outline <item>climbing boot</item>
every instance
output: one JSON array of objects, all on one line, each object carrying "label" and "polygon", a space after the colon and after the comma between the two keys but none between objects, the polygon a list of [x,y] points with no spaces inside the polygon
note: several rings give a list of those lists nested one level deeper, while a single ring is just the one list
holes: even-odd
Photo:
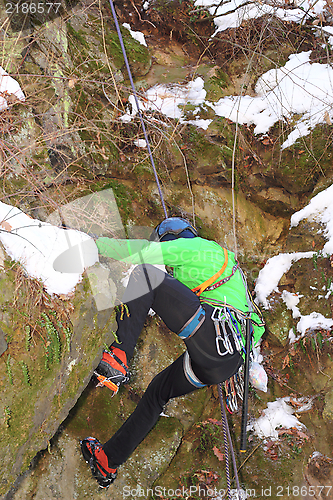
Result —
[{"label": "climbing boot", "polygon": [[104,350],[102,359],[94,372],[99,382],[98,386],[106,386],[115,393],[117,393],[120,385],[128,383],[130,379],[130,375],[127,364],[126,353],[118,348],[111,347],[110,351]]},{"label": "climbing boot", "polygon": [[113,483],[117,476],[117,467],[112,468],[109,466],[108,459],[102,448],[101,443],[96,439],[92,437],[88,437],[80,442],[82,454],[86,462],[89,463],[92,473],[93,477],[98,481],[100,488],[107,488]]}]

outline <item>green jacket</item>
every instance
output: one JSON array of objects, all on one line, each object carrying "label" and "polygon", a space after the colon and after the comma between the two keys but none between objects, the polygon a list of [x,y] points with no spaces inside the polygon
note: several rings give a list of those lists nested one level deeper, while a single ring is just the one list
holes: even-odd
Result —
[{"label": "green jacket", "polygon": [[[102,237],[96,240],[97,247],[101,255],[109,257],[132,264],[148,263],[171,266],[174,271],[174,277],[191,289],[204,282],[220,270],[225,260],[223,249],[218,243],[198,237],[192,238],[182,238],[165,242],[152,242],[145,240],[121,240]],[[218,304],[227,304],[244,313],[248,313],[251,306],[241,272],[238,268],[227,282],[213,290],[203,292],[200,296],[201,301],[209,303],[214,301]],[[254,332],[254,346],[264,333],[263,321],[256,312],[252,312],[251,316]],[[228,251],[228,263],[223,273],[215,282],[231,275],[236,262],[233,252]]]}]

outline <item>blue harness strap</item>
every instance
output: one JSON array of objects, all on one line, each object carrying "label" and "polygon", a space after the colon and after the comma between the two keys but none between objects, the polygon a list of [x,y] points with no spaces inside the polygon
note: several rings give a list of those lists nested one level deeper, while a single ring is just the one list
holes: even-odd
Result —
[{"label": "blue harness strap", "polygon": [[197,310],[191,318],[186,322],[182,328],[178,333],[178,336],[182,339],[187,339],[194,335],[203,323],[205,319],[205,311],[201,305],[200,305]]}]

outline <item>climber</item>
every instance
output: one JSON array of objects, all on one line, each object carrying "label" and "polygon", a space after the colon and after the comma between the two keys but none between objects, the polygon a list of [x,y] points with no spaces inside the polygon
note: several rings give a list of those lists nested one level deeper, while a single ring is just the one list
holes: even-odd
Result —
[{"label": "climber", "polygon": [[[264,326],[260,312],[251,299],[244,276],[233,253],[221,247],[218,243],[201,238],[194,227],[187,220],[177,217],[171,217],[162,221],[154,230],[150,240],[121,240],[99,237],[96,242],[100,254],[133,264],[138,264],[132,273],[116,317],[118,326],[116,334],[117,338],[108,351],[104,351],[102,359],[96,370],[97,376],[112,383],[116,392],[119,386],[129,381],[128,366],[150,307],[157,313],[170,330],[178,334],[184,341],[186,348],[185,352],[169,366],[153,378],[135,410],[115,434],[103,445],[96,438],[88,437],[80,442],[84,458],[90,465],[93,475],[101,487],[107,487],[115,480],[118,467],[126,460],[155,424],[165,405],[170,399],[187,394],[204,386],[223,382],[235,374],[242,364],[244,355],[244,334],[246,317],[251,319],[253,338],[252,346],[256,344],[264,332]],[[173,277],[153,265],[162,264],[173,267]]]}]

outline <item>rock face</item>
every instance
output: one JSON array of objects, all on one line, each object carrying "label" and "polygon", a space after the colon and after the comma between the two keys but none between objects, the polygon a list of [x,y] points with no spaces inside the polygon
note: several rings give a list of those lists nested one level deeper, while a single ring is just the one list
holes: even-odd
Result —
[{"label": "rock face", "polygon": [[[269,296],[271,307],[266,313],[268,340],[264,347],[266,369],[271,375],[268,394],[250,400],[250,416],[256,419],[268,400],[294,392],[299,396],[306,394],[314,400],[313,409],[304,418],[312,443],[294,437],[255,451],[256,438],[249,443],[251,457],[242,469],[242,482],[260,491],[264,480],[268,485],[302,483],[304,454],[318,448],[325,458],[309,463],[306,474],[311,484],[318,485],[317,462],[321,471],[329,470],[332,447],[330,427],[333,419],[332,372],[332,344],[329,331],[310,332],[291,349],[288,336],[298,323],[283,299],[282,292],[303,294],[299,307],[303,317],[314,311],[332,318],[331,294],[325,298],[333,279],[331,261],[320,253],[325,240],[319,224],[307,221],[290,230],[290,215],[304,206],[313,195],[329,186],[333,179],[331,130],[329,125],[318,126],[304,141],[282,151],[279,147],[288,125],[274,126],[267,137],[253,137],[251,127],[240,126],[235,145],[235,126],[229,121],[215,116],[203,105],[199,117],[214,119],[207,131],[169,119],[155,111],[144,115],[169,215],[193,216],[201,236],[213,239],[231,249],[236,249],[233,218],[235,223],[238,257],[252,287],[266,259],[280,252],[315,252],[314,257],[296,261],[282,277],[275,292]],[[28,15],[24,25],[9,20],[2,4],[0,17],[7,27],[1,35],[0,44],[6,69],[17,76],[26,97],[24,104],[13,101],[0,120],[0,174],[1,200],[19,207],[31,216],[45,220],[59,207],[93,192],[113,191],[127,236],[146,236],[164,215],[147,151],[136,144],[144,137],[137,117],[128,123],[120,118],[131,110],[129,85],[119,42],[107,2],[65,0],[60,15],[41,20]],[[130,414],[152,377],[183,351],[183,346],[156,318],[147,320],[132,363],[133,381],[112,400],[107,389],[96,389],[89,381],[104,344],[112,342],[113,310],[104,309],[123,285],[113,281],[112,267],[106,262],[92,269],[71,298],[47,296],[40,284],[30,279],[0,251],[0,320],[1,450],[0,493],[14,500],[109,498],[109,493],[99,491],[79,453],[79,440],[91,434],[106,441]],[[188,82],[201,75],[210,100],[240,92],[245,77],[249,94],[260,72],[282,65],[295,46],[309,51],[308,32],[289,23],[285,31],[272,34],[262,21],[210,37],[214,30],[211,18],[193,11],[193,2],[154,0],[146,12],[139,1],[115,0],[120,23],[130,21],[132,30],[144,31],[149,49],[134,39],[126,28],[120,27],[138,91],[159,83]],[[111,494],[113,500],[124,498],[124,488],[149,488],[159,484],[175,488],[180,485],[226,486],[218,399],[215,389],[207,388],[171,402],[150,435],[121,469]],[[240,413],[229,417],[235,444],[239,439]],[[234,200],[231,193],[233,159],[236,165]],[[253,49],[251,76],[247,54]],[[195,118],[190,105],[186,111],[189,119]],[[108,234],[115,235],[116,229],[107,225]],[[94,233],[97,225],[92,220],[90,230]],[[30,470],[29,463],[41,451]],[[240,48],[246,42],[246,51]]]},{"label": "rock face", "polygon": [[[304,477],[308,486],[309,493],[317,492],[317,498],[321,500],[325,498],[329,499],[333,498],[332,488],[333,480],[333,466],[332,459],[318,452],[314,452],[310,459],[304,472]],[[310,498],[309,494],[306,498]]]},{"label": "rock face", "polygon": [[96,307],[89,286],[79,285],[74,298],[70,301],[49,298],[39,285],[20,275],[20,284],[15,287],[15,276],[13,270],[1,270],[1,328],[6,333],[7,347],[1,357],[0,370],[2,423],[1,428],[1,440],[3,444],[1,452],[1,494],[5,493],[20,474],[26,470],[34,457],[41,449],[45,449],[61,423],[65,419],[89,381],[93,370],[99,362],[103,344],[112,342],[112,308],[99,313]]}]

